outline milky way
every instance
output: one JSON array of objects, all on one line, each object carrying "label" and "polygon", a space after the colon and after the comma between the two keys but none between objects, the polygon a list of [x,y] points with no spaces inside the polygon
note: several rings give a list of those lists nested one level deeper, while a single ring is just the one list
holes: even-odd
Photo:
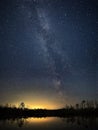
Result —
[{"label": "milky way", "polygon": [[[97,12],[96,1],[90,0],[85,1],[77,0],[73,1],[71,0],[67,1],[61,0],[16,0],[15,1],[11,0],[10,1],[6,0],[5,1],[1,0],[0,5],[0,61],[0,81],[1,101],[7,102],[12,102],[12,98],[16,101],[15,96],[18,95],[17,100],[23,100],[24,95],[31,93],[32,95],[39,92],[39,98],[41,94],[42,95],[48,96],[51,101],[62,102],[69,101],[73,102],[73,101],[85,98],[90,99],[91,97],[95,100],[97,96],[98,98],[96,78],[98,78],[97,73],[98,73],[96,56],[97,54],[96,44],[98,40],[96,28],[98,24],[97,16]],[[10,100],[7,99],[5,95],[8,95]],[[13,95],[11,98],[9,95]]]},{"label": "milky way", "polygon": [[[61,51],[60,45],[58,48],[58,44],[59,44],[55,37],[54,33],[52,31],[51,25],[48,21],[47,15],[45,11],[45,9],[42,5],[44,4],[44,1],[39,1],[38,3],[37,1],[36,9],[39,22],[38,34],[39,42],[41,43],[41,47],[44,49],[42,51],[44,52],[45,62],[47,62],[49,66],[48,66],[51,71],[50,72],[52,76],[53,74],[53,80],[54,86],[60,96],[63,96],[62,86],[63,84],[62,85],[63,77],[66,70],[67,73],[67,70],[69,66],[69,65],[66,58],[65,57],[62,50]],[[60,66],[57,65],[59,64]]]}]

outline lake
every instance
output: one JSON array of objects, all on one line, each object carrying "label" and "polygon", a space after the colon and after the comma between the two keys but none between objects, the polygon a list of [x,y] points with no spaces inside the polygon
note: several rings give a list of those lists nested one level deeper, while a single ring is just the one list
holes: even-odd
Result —
[{"label": "lake", "polygon": [[25,118],[11,119],[1,120],[0,118],[0,130],[53,130],[51,129],[56,130],[98,130],[98,118],[91,118],[75,117],[60,118],[58,117],[44,117],[46,118],[42,117],[44,118]]}]

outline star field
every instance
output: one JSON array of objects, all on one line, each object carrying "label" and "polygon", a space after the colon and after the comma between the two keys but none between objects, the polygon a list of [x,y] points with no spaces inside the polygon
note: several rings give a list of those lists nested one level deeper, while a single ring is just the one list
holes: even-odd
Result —
[{"label": "star field", "polygon": [[[56,106],[63,106],[67,103],[75,102],[84,98],[87,99],[94,99],[98,98],[97,88],[97,84],[98,75],[97,77],[98,69],[98,63],[97,56],[98,54],[96,46],[98,41],[97,32],[98,21],[97,16],[97,0],[74,0],[74,2],[71,0],[66,1],[64,0],[14,0],[1,0],[0,3],[0,102],[3,103],[9,102],[12,103],[23,101],[28,103],[29,97],[30,94],[30,99],[33,105],[33,101],[42,96],[51,102],[55,102],[59,105]],[[33,95],[36,93],[35,97]]]}]

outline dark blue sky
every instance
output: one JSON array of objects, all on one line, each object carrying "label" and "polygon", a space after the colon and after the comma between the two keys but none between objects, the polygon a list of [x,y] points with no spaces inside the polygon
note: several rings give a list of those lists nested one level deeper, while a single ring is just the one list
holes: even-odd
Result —
[{"label": "dark blue sky", "polygon": [[[65,106],[66,103],[76,102],[83,99],[97,99],[98,97],[97,81],[98,77],[97,75],[98,71],[98,65],[97,54],[98,56],[97,47],[98,38],[97,33],[98,22],[97,13],[97,0],[59,0],[0,0],[0,102],[5,104],[6,103],[12,103],[16,104],[22,101],[34,105],[35,101],[38,104],[47,104],[48,101],[51,105],[55,103],[54,107]],[[39,103],[39,99],[41,100]]]}]

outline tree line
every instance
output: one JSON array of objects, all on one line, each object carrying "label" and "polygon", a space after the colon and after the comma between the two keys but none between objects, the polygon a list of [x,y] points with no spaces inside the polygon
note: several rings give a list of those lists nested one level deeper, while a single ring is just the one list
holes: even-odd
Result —
[{"label": "tree line", "polygon": [[98,101],[94,101],[82,100],[79,104],[77,103],[74,105],[66,105],[66,107],[59,109],[52,109],[51,107],[51,110],[47,109],[31,109],[24,107],[26,106],[24,102],[21,102],[17,108],[14,104],[13,106],[8,104],[7,104],[4,106],[1,105],[0,108],[0,119],[4,118],[4,119],[8,118],[6,119],[13,118],[20,118],[35,117],[56,117],[54,116],[59,117],[65,117],[72,116],[70,117],[79,116],[95,117],[98,117]]}]

